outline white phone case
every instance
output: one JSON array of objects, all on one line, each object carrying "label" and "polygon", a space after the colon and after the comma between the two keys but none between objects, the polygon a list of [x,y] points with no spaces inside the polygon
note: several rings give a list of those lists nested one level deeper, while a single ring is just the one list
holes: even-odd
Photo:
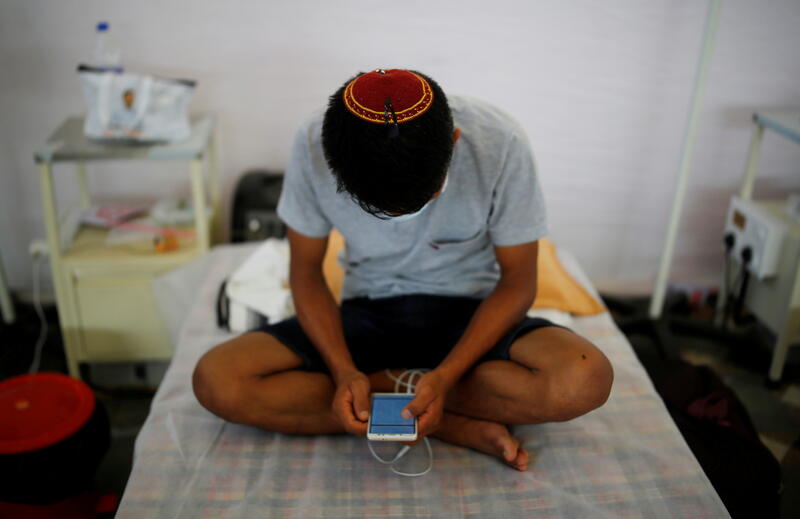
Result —
[{"label": "white phone case", "polygon": [[368,421],[367,436],[367,440],[378,441],[415,441],[417,438],[418,419],[414,419],[414,434],[388,434],[370,433],[372,417],[372,397],[377,396],[406,396],[406,393],[374,393],[371,395],[370,406],[370,413]]}]

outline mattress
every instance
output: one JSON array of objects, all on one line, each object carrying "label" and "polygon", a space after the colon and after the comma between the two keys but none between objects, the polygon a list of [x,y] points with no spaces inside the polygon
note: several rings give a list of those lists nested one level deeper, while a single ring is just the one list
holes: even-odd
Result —
[{"label": "mattress", "polygon": [[[118,511],[117,518],[325,518],[329,519],[396,518],[652,518],[729,518],[727,511],[680,434],[624,335],[617,328],[608,314],[571,318],[571,328],[597,345],[610,358],[615,370],[615,382],[608,402],[601,408],[569,422],[512,427],[512,431],[532,455],[528,471],[514,471],[495,458],[433,439],[434,467],[427,475],[414,478],[397,476],[371,456],[365,438],[346,435],[318,436],[289,436],[254,427],[228,423],[207,411],[195,399],[191,384],[192,371],[202,354],[231,335],[216,327],[214,303],[220,282],[253,251],[252,246],[218,246],[196,264],[174,274],[158,288],[181,327],[174,327],[176,340],[175,354],[154,399],[148,416],[136,440],[132,470]],[[405,457],[399,468],[409,471],[426,466],[427,454],[422,443]],[[593,289],[573,257],[560,250],[559,258],[566,269],[592,293]]]}]

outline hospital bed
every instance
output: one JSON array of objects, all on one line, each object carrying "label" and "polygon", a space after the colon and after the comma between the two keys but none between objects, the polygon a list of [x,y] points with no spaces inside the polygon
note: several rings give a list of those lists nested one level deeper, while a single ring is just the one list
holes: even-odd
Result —
[{"label": "hospital bed", "polygon": [[[715,518],[730,516],[676,427],[632,349],[607,312],[579,317],[560,315],[578,333],[594,342],[612,360],[616,378],[609,401],[599,409],[569,422],[513,427],[513,432],[532,455],[529,469],[524,472],[513,471],[498,459],[433,439],[434,467],[425,477],[399,477],[371,456],[365,438],[350,436],[291,436],[226,422],[201,407],[192,392],[191,377],[194,366],[203,353],[232,335],[216,327],[214,303],[220,283],[254,250],[252,245],[220,246],[161,286],[174,313],[187,309],[175,331],[177,344],[171,364],[153,400],[150,413],[137,438],[132,471],[118,511],[117,518],[300,518],[304,519],[451,518]],[[559,262],[588,293],[596,294],[573,256],[559,250]],[[427,454],[422,443],[403,459],[405,470],[426,466]]]}]

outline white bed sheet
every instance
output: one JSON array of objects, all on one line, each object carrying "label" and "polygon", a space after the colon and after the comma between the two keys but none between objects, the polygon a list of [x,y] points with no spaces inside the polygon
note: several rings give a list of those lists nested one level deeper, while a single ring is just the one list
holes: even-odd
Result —
[{"label": "white bed sheet", "polygon": [[[148,417],[136,441],[133,467],[117,516],[121,518],[367,518],[581,518],[712,518],[730,516],[677,429],[623,334],[618,330],[608,314],[573,319],[572,329],[596,343],[612,361],[616,376],[611,396],[604,407],[570,422],[514,427],[514,432],[533,456],[528,472],[513,471],[494,458],[432,439],[435,461],[434,470],[424,477],[410,478],[395,475],[371,457],[365,439],[351,436],[290,436],[226,422],[203,409],[192,394],[191,372],[202,353],[231,336],[215,327],[214,301],[219,283],[253,250],[252,246],[225,246],[216,248],[195,265],[170,275],[165,283],[184,287],[183,294],[167,296],[172,302],[190,310],[179,332],[175,356],[154,398]],[[576,278],[593,291],[574,259],[561,251],[561,261]],[[407,471],[425,464],[424,447],[420,446],[407,457]],[[202,280],[197,291],[185,289],[190,278]]]}]

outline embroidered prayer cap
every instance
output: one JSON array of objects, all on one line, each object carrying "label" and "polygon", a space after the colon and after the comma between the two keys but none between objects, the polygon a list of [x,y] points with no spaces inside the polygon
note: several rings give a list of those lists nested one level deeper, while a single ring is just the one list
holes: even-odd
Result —
[{"label": "embroidered prayer cap", "polygon": [[380,124],[401,124],[419,117],[429,109],[433,101],[433,92],[429,84],[423,77],[410,71],[401,69],[377,69],[371,72],[362,74],[351,81],[346,87],[343,95],[345,104],[349,111],[363,120]]}]

